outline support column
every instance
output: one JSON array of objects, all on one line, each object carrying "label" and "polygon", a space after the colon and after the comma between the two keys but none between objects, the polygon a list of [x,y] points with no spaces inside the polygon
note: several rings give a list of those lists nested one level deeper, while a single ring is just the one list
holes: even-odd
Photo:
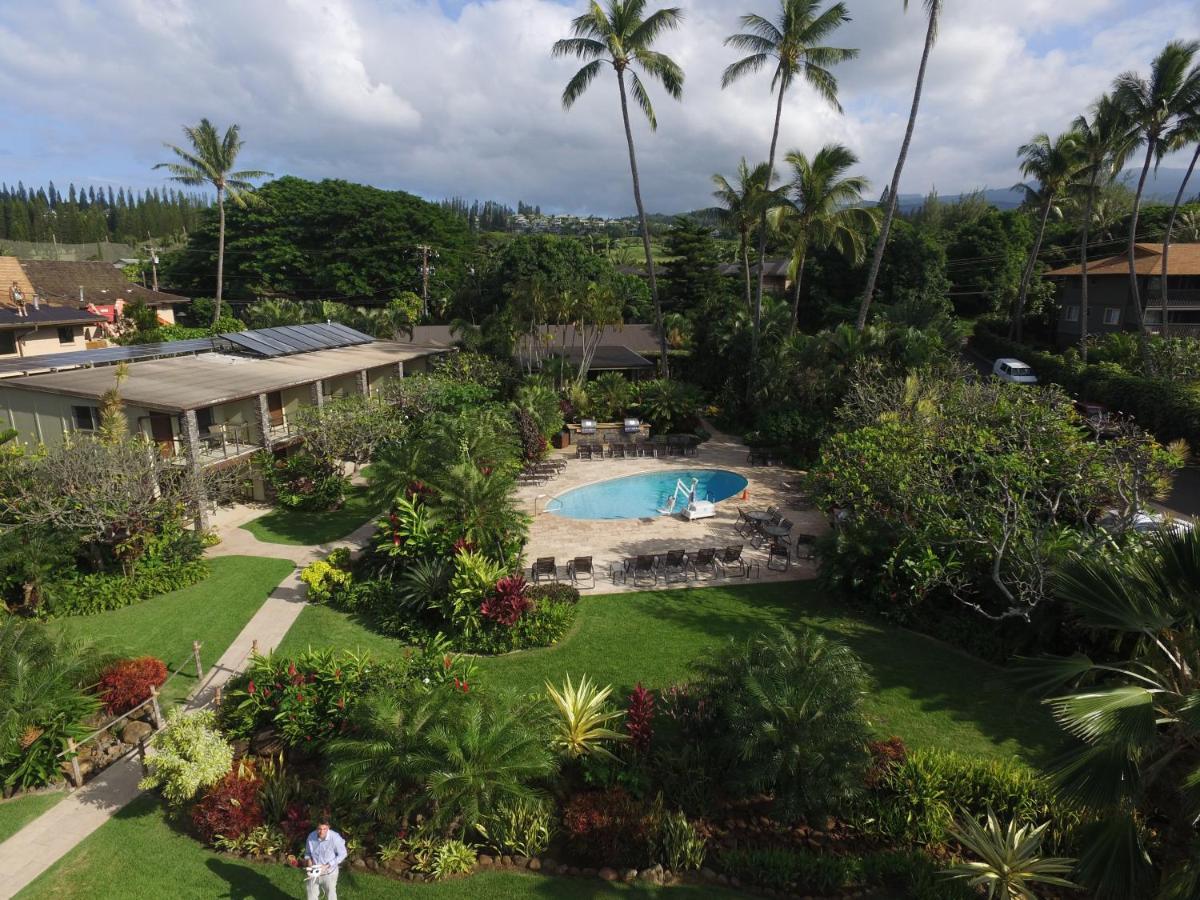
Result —
[{"label": "support column", "polygon": [[397,371],[399,378],[403,379],[405,377],[404,364],[403,360],[397,363]]},{"label": "support column", "polygon": [[310,385],[312,405],[318,408],[324,407],[324,396],[322,382],[319,380],[314,382]]},{"label": "support column", "polygon": [[261,439],[261,445],[265,450],[270,450],[272,445],[271,431],[268,400],[266,393],[259,393],[256,398],[256,408],[257,418]]},{"label": "support column", "polygon": [[369,396],[370,390],[368,371],[364,369],[359,371],[357,374],[357,378],[359,393],[364,397]]},{"label": "support column", "polygon": [[193,520],[197,532],[203,531],[206,525],[206,508],[207,498],[205,494],[202,471],[201,448],[197,416],[194,408],[185,412],[182,418],[183,428],[182,438],[189,477],[193,483],[194,498]]}]

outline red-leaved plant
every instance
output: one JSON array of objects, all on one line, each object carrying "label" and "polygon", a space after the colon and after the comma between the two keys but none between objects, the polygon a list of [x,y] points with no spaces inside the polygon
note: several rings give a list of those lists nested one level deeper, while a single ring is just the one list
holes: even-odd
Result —
[{"label": "red-leaved plant", "polygon": [[642,866],[645,862],[647,829],[645,810],[621,788],[614,788],[607,791],[580,793],[571,798],[564,810],[562,820],[571,852],[582,861],[598,865]]},{"label": "red-leaved plant", "polygon": [[230,839],[241,837],[252,829],[264,824],[264,815],[259,800],[260,780],[250,765],[241,765],[234,768],[219,782],[208,789],[192,809],[192,819],[198,835],[205,842],[213,845],[218,837]]},{"label": "red-leaved plant", "polygon": [[653,693],[645,688],[639,682],[630,696],[627,709],[625,727],[630,739],[630,744],[637,753],[645,753],[649,751],[653,735],[653,725],[655,698]]},{"label": "red-leaved plant", "polygon": [[527,594],[527,583],[521,575],[503,577],[497,582],[493,592],[481,603],[480,612],[483,617],[493,622],[506,626],[513,626],[533,605]]},{"label": "red-leaved plant", "polygon": [[147,656],[133,659],[118,660],[103,671],[99,679],[98,692],[108,714],[117,715],[127,712],[151,697],[151,687],[159,687],[167,680],[167,666],[157,658]]}]

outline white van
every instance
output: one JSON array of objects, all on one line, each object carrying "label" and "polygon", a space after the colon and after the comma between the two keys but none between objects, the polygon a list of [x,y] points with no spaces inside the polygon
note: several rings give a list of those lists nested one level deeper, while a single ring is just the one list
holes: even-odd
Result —
[{"label": "white van", "polygon": [[1038,384],[1038,379],[1034,371],[1030,366],[1015,358],[1000,358],[994,362],[992,374],[1003,381],[1019,384]]}]

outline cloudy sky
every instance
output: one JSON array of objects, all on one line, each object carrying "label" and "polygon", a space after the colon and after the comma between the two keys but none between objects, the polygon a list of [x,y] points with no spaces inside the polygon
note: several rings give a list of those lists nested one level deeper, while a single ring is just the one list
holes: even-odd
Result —
[{"label": "cloudy sky", "polygon": [[[166,158],[162,142],[180,140],[179,126],[207,116],[220,126],[236,121],[243,129],[245,166],[312,178],[338,177],[438,198],[451,195],[537,203],[549,210],[624,215],[633,210],[615,80],[610,70],[569,113],[560,109],[559,92],[579,64],[550,58],[549,48],[585,4],[544,0],[5,0],[0,5],[0,181],[148,186],[162,182],[150,166]],[[1038,131],[1062,129],[1123,69],[1143,68],[1168,39],[1200,37],[1200,4],[1193,0],[949,0],[929,72],[926,95],[902,191],[950,194],[980,186],[1007,187],[1016,180],[1015,147]],[[671,212],[709,205],[712,172],[731,173],[740,157],[765,159],[773,110],[766,73],[722,92],[720,72],[736,56],[721,44],[744,11],[772,12],[773,0],[680,0],[686,23],[660,45],[683,66],[687,78],[682,105],[654,92],[659,130],[634,123],[648,209]],[[853,20],[830,43],[861,49],[860,58],[837,67],[843,116],[801,87],[788,95],[781,146],[814,151],[824,142],[841,141],[860,154],[863,170],[880,189],[889,178],[906,117],[924,33],[920,0],[904,15],[901,0],[847,0]]]}]

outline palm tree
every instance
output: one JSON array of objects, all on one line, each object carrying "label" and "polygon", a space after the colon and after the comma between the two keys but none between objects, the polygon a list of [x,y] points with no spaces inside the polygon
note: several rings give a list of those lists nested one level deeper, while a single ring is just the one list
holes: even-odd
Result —
[{"label": "palm tree", "polygon": [[[780,0],[777,21],[773,22],[756,14],[743,15],[739,22],[749,31],[728,36],[724,44],[750,54],[729,66],[723,72],[722,87],[727,87],[745,75],[758,72],[774,60],[771,88],[777,94],[775,117],[767,164],[765,183],[768,189],[773,182],[775,159],[785,94],[797,78],[803,78],[819,95],[841,113],[841,107],[837,99],[837,80],[830,70],[833,65],[857,57],[858,50],[825,46],[821,43],[849,19],[847,7],[843,2],[836,2],[826,10],[820,11],[821,0]],[[759,349],[767,235],[766,210],[760,210],[758,252],[759,270],[755,301],[750,367],[754,372]],[[748,393],[753,387],[753,376],[747,384]]]},{"label": "palm tree", "polygon": [[1152,370],[1137,277],[1135,256],[1140,205],[1151,163],[1156,159],[1160,160],[1168,149],[1166,138],[1177,118],[1191,109],[1200,95],[1200,67],[1194,66],[1193,61],[1200,50],[1200,42],[1171,41],[1152,62],[1149,79],[1134,71],[1121,74],[1114,82],[1114,98],[1136,135],[1134,147],[1145,143],[1146,152],[1136,191],[1129,226],[1127,245],[1131,297],[1137,319],[1140,347],[1145,369]]},{"label": "palm tree", "polygon": [[1037,187],[1023,185],[1028,202],[1037,204],[1040,208],[1035,236],[1023,273],[1015,304],[1010,332],[1018,342],[1022,339],[1023,319],[1028,292],[1036,266],[1048,220],[1078,170],[1080,164],[1074,132],[1067,132],[1052,140],[1045,134],[1038,134],[1027,144],[1019,147],[1018,154],[1022,158],[1021,171],[1026,177],[1036,179]]},{"label": "palm tree", "polygon": [[626,90],[626,74],[630,80],[630,91],[654,131],[658,125],[649,94],[637,71],[660,82],[672,99],[681,100],[685,73],[671,58],[652,49],[655,39],[678,26],[683,18],[678,7],[664,8],[644,17],[645,0],[609,0],[607,11],[595,0],[591,0],[588,11],[572,21],[572,37],[555,42],[552,52],[555,57],[570,56],[589,61],[569,81],[562,94],[562,106],[569,110],[608,63],[616,73],[631,171],[635,204],[638,214],[652,300],[654,305],[660,346],[660,364],[664,377],[669,377],[667,348],[648,226],[642,198]]},{"label": "palm tree", "polygon": [[1169,335],[1168,317],[1169,293],[1169,256],[1170,246],[1178,214],[1190,179],[1200,158],[1200,92],[1188,110],[1180,116],[1179,120],[1166,139],[1168,151],[1181,150],[1193,142],[1196,147],[1175,198],[1166,228],[1163,241],[1161,291],[1161,308],[1162,336]]},{"label": "palm tree", "polygon": [[[927,20],[927,30],[912,103],[905,134],[887,196],[887,205],[878,237],[860,304],[856,325],[860,331],[865,327],[884,253],[896,211],[899,194],[900,181],[914,131],[927,67],[932,47],[936,40],[943,0],[925,0]],[[909,0],[904,0],[904,9],[908,8]]]},{"label": "palm tree", "polygon": [[1086,364],[1088,353],[1088,246],[1098,191],[1112,182],[1126,160],[1129,147],[1129,134],[1122,114],[1109,95],[1103,95],[1093,106],[1091,117],[1079,116],[1072,125],[1080,166],[1078,174],[1084,202],[1081,235],[1081,260],[1080,353],[1082,359]]},{"label": "palm tree", "polygon": [[743,267],[745,289],[746,309],[752,312],[754,304],[752,290],[749,248],[750,237],[760,219],[762,205],[773,192],[767,191],[768,168],[766,163],[760,163],[751,170],[744,156],[739,163],[736,185],[732,184],[722,175],[716,174],[712,179],[716,189],[712,195],[721,203],[718,214],[719,219],[736,230],[739,236],[739,258]]},{"label": "palm tree", "polygon": [[259,170],[232,171],[244,142],[240,137],[238,124],[231,125],[222,137],[218,136],[217,130],[207,118],[203,118],[197,127],[184,126],[183,130],[191,146],[190,151],[175,145],[165,144],[182,162],[158,163],[154,169],[165,168],[171,173],[170,180],[192,186],[211,185],[216,191],[219,221],[217,274],[213,318],[214,327],[220,318],[222,300],[225,227],[225,195],[238,206],[245,207],[253,189],[252,179],[271,177],[271,173]]},{"label": "palm tree", "polygon": [[863,193],[870,185],[864,176],[845,176],[845,172],[860,161],[851,150],[839,143],[823,146],[811,161],[802,152],[792,151],[785,159],[792,169],[791,198],[773,212],[773,225],[790,230],[793,241],[793,251],[789,274],[795,285],[789,336],[796,331],[803,275],[809,250],[836,249],[858,265],[865,255],[866,238],[879,226],[876,211],[861,206]]}]

